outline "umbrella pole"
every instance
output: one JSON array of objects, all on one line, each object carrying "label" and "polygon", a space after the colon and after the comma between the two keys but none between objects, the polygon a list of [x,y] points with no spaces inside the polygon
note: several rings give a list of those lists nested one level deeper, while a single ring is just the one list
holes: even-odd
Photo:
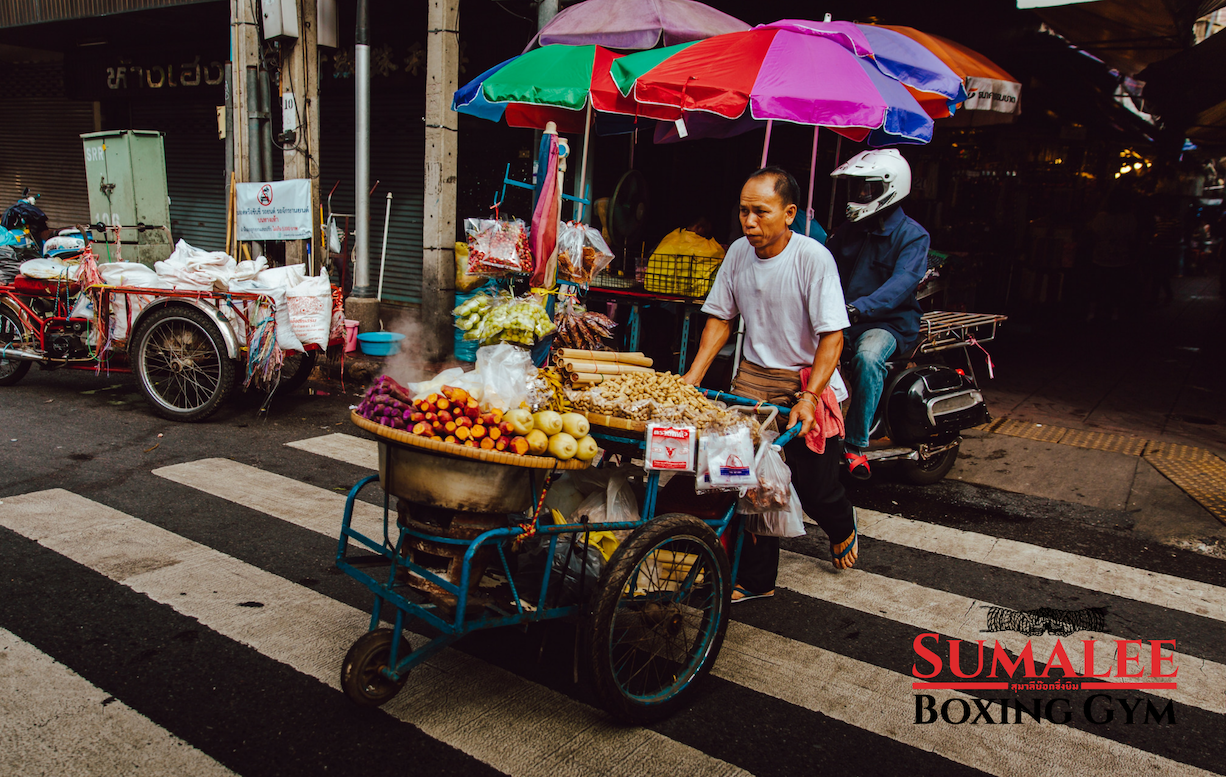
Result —
[{"label": "umbrella pole", "polygon": [[[831,193],[828,212],[827,227],[827,231],[833,233],[833,221],[834,207],[837,183],[837,179],[832,178]],[[838,168],[841,151],[842,136],[838,135],[836,143],[834,169]]]},{"label": "umbrella pole", "polygon": [[771,134],[773,127],[773,119],[768,119],[766,127],[766,131],[762,153],[760,168],[765,168],[767,160]]},{"label": "umbrella pole", "polygon": [[[585,119],[585,127],[579,184],[577,194],[580,200],[586,199],[585,194],[587,163],[590,150],[589,146],[590,138],[592,101],[589,95]],[[575,202],[577,213],[575,221],[582,221],[586,210],[582,202]]]},{"label": "umbrella pole", "polygon": [[813,202],[816,163],[818,147],[820,127],[814,126],[814,132],[809,173],[808,190],[806,212],[806,219],[805,234],[809,236],[814,215]]}]

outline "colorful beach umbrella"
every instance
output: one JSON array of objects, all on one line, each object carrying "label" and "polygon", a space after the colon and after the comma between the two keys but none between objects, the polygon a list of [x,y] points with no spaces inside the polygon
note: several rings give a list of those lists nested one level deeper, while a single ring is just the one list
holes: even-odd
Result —
[{"label": "colorful beach umbrella", "polygon": [[630,50],[643,50],[708,38],[717,35],[750,29],[750,25],[714,8],[693,0],[585,0],[563,10],[547,23],[530,42],[525,52],[539,45],[561,44],[574,45],[594,44],[613,49]]},{"label": "colorful beach umbrella", "polygon": [[484,72],[454,93],[452,107],[455,111],[494,121],[505,120],[509,126],[542,129],[552,120],[563,133],[578,133],[587,131],[588,110],[596,109],[597,132],[605,134],[634,131],[635,102],[619,93],[609,73],[611,62],[620,55],[599,46],[551,45],[511,58]]},{"label": "colorful beach umbrella", "polygon": [[872,45],[875,63],[882,72],[905,85],[928,115],[935,119],[950,117],[958,105],[968,99],[963,78],[932,52],[917,41],[890,28],[864,24],[856,25]]},{"label": "colorful beach umbrella", "polygon": [[704,112],[732,121],[748,114],[758,121],[778,120],[829,128],[861,142],[878,130],[894,142],[925,142],[931,138],[932,120],[902,85],[880,73],[871,60],[872,48],[856,26],[848,23],[811,23],[806,28],[784,21],[782,26],[763,26],[745,32],[723,35],[694,43],[627,55],[612,62],[613,79],[624,96],[632,98],[641,116],[668,121],[683,120],[687,113]]},{"label": "colorful beach umbrella", "polygon": [[[1010,120],[1019,113],[1021,85],[1005,70],[981,54],[959,43],[909,27],[886,25],[880,29],[895,31],[915,41],[933,53],[963,80],[968,98],[959,106],[959,110],[995,114],[997,119]],[[973,121],[978,116],[971,114],[968,118]]]}]

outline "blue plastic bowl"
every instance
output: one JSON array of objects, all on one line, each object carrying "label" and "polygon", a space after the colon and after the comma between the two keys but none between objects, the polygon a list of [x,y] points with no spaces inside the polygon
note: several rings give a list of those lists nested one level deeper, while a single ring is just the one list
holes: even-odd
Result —
[{"label": "blue plastic bowl", "polygon": [[358,334],[359,348],[365,355],[380,356],[387,356],[399,353],[402,341],[405,339],[405,335],[392,332],[371,332],[369,333]]}]

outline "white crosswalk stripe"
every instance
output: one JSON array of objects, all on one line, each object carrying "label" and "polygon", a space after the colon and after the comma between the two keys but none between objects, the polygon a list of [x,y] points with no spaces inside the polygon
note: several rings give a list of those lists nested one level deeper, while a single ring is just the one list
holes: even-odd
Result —
[{"label": "white crosswalk stripe", "polygon": [[[0,505],[0,525],[260,653],[336,690],[339,686],[339,665],[350,645],[368,627],[369,613],[209,547],[63,489],[6,497]],[[734,620],[712,674],[775,703],[793,706],[992,775],[1029,774],[1045,763],[1064,772],[1105,777],[1122,773],[1211,774],[1151,751],[1154,746],[1048,721],[1017,726],[915,725],[914,676]],[[413,670],[403,691],[382,711],[506,774],[548,777],[567,775],[747,775],[742,767],[652,730],[619,726],[599,710],[458,650],[446,648]],[[0,773],[74,774],[56,767],[57,739],[50,737],[51,751],[25,731],[38,726],[58,733],[67,715],[79,715],[93,747],[114,736],[114,767],[87,773],[129,773],[126,758],[144,773],[230,774],[222,765],[116,700],[103,706],[104,692],[0,627],[0,673]],[[1127,599],[1212,619],[1226,620],[1226,589],[1042,547],[860,510],[860,530],[868,537]],[[777,583],[816,607],[835,605],[890,622],[971,642],[963,661],[973,663],[974,640],[997,640],[1016,655],[1028,638],[1015,633],[982,633],[982,608],[992,603],[861,570],[834,573],[826,562],[784,550]],[[218,498],[334,540],[339,532],[345,495],[228,459],[210,458],[159,468],[152,473],[188,493]],[[1226,715],[1226,665],[1178,652],[1179,688],[1144,691],[1214,715]],[[371,470],[378,468],[377,444],[352,435],[332,434],[287,443],[296,450]],[[34,673],[52,689],[66,689],[64,706],[41,709],[29,699],[8,699]],[[358,500],[353,526],[371,537],[383,536],[383,508]],[[1062,641],[1075,668],[1082,665],[1081,638],[1118,639],[1109,634],[1082,634]],[[1036,662],[1045,661],[1056,638],[1030,638]],[[934,690],[937,706],[949,698],[973,703],[973,697],[951,690]],[[150,767],[151,758],[175,759],[173,768]],[[1104,647],[1097,661],[1100,671],[1111,660]],[[408,634],[415,647],[427,638]],[[237,606],[254,600],[262,607]]]},{"label": "white crosswalk stripe", "polygon": [[71,775],[114,774],[192,775],[196,777],[222,777],[233,772],[156,724],[4,628],[0,628],[0,775],[66,777]]},{"label": "white crosswalk stripe", "polygon": [[[368,614],[155,526],[63,490],[50,490],[5,499],[0,524],[128,587],[325,684],[338,688],[340,659],[368,624]],[[617,725],[601,712],[454,650],[445,650],[413,671],[405,690],[382,709],[508,774],[535,777],[640,774],[640,763],[651,762],[658,774],[738,775],[744,771],[651,731]],[[257,608],[237,606],[246,600],[264,604]]]},{"label": "white crosswalk stripe", "polygon": [[[906,723],[913,714],[911,684],[914,678],[741,624],[732,624],[722,654],[739,658],[717,661],[715,675],[877,733],[939,753],[950,759],[995,774],[1009,774],[1008,762],[1036,749],[1055,754],[1061,763],[1075,764],[1078,773],[1109,775],[1123,768],[1165,769],[1178,766],[1169,760],[1083,732],[1046,723],[1001,737],[974,726],[943,727],[917,726]],[[155,474],[199,488],[211,494],[245,505],[248,491],[262,494],[261,504],[282,504],[275,494],[284,477],[226,460],[208,459],[155,470]],[[795,554],[785,554],[786,563],[781,564],[780,585],[807,588]],[[296,524],[295,510],[281,508],[275,516]],[[868,579],[861,573],[850,576],[849,590]],[[892,582],[881,578],[875,593],[884,593]],[[1000,761],[1001,772],[986,768],[984,764]],[[321,498],[333,495],[319,488],[315,487]],[[881,608],[861,607],[877,615]],[[872,602],[872,591],[865,593],[865,602]],[[899,610],[908,606],[894,597]],[[945,692],[942,699],[960,694]],[[763,643],[770,646],[768,653],[761,650]],[[936,596],[943,592],[921,589]]]}]

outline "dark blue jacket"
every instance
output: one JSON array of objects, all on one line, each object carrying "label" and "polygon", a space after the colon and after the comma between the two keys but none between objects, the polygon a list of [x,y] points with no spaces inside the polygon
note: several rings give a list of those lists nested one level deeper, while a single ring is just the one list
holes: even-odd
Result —
[{"label": "dark blue jacket", "polygon": [[913,345],[918,336],[922,312],[916,297],[916,291],[927,270],[927,259],[930,240],[928,232],[919,224],[905,215],[900,207],[896,207],[883,218],[876,216],[855,223],[847,222],[837,229],[826,244],[836,260],[847,302],[859,311],[859,321],[845,331],[845,338],[852,342],[871,327],[888,330],[897,340],[897,354]]}]

